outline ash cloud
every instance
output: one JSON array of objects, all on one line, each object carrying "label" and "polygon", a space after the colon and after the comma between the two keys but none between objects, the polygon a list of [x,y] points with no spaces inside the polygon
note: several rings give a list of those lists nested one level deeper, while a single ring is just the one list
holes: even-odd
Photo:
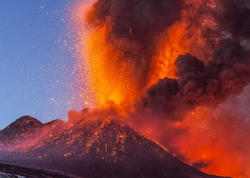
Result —
[{"label": "ash cloud", "polygon": [[234,37],[237,38],[250,38],[250,1],[248,0],[222,0],[219,5],[222,6],[222,10],[215,14],[217,16],[215,16],[218,22],[221,26],[223,30],[231,32]]},{"label": "ash cloud", "polygon": [[120,60],[127,60],[131,63],[133,76],[137,79],[139,88],[142,88],[146,85],[149,73],[151,68],[152,58],[156,52],[156,44],[157,40],[164,31],[178,20],[181,20],[181,12],[184,4],[184,0],[154,0],[156,1],[148,0],[98,0],[94,5],[87,18],[88,23],[95,27],[106,26],[108,29],[107,40],[115,49],[120,51]]},{"label": "ash cloud", "polygon": [[233,94],[237,94],[241,92],[244,87],[250,82],[250,60],[249,51],[244,50],[240,43],[232,39],[225,39],[220,42],[216,51],[214,52],[213,59],[206,65],[199,59],[189,54],[179,56],[176,62],[177,72],[176,74],[179,79],[172,79],[166,78],[161,80],[150,88],[148,90],[141,101],[137,105],[138,110],[151,113],[160,116],[175,120],[182,120],[187,112],[198,106],[215,106],[223,102],[228,97]]}]

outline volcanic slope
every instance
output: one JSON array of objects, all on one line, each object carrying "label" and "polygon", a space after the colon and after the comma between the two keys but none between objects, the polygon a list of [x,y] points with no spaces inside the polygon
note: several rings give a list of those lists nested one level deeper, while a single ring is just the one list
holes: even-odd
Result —
[{"label": "volcanic slope", "polygon": [[[45,129],[48,131],[38,141],[36,140],[37,134],[34,135],[35,142],[31,145],[24,147],[19,147],[15,150],[2,150],[1,156],[3,161],[11,162],[16,164],[28,166],[34,166],[51,170],[58,170],[80,176],[85,177],[149,177],[188,178],[214,178],[218,177],[205,174],[181,162],[171,155],[161,147],[155,143],[140,135],[133,130],[124,123],[117,119],[105,119],[87,120],[83,119],[73,123],[64,123],[57,121],[46,124],[36,124],[35,134],[39,128],[41,133]],[[24,117],[23,119],[31,120],[37,123],[36,120],[29,117]],[[14,124],[28,123],[17,120]],[[61,129],[56,129],[55,123],[59,124]],[[13,128],[9,125],[8,129]],[[6,130],[4,131],[7,139]],[[20,127],[12,127],[16,129]],[[28,137],[29,140],[33,137]],[[10,130],[8,133],[12,133]]]}]

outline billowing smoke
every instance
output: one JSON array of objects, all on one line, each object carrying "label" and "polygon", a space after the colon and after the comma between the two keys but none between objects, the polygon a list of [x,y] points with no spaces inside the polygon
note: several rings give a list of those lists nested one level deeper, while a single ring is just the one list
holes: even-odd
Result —
[{"label": "billowing smoke", "polygon": [[244,50],[240,44],[240,43],[231,39],[225,39],[220,42],[217,49],[214,53],[213,59],[206,65],[200,60],[195,57],[188,54],[179,56],[176,62],[178,79],[172,79],[166,78],[161,80],[156,84],[149,88],[146,94],[138,105],[138,108],[169,119],[175,119],[179,120],[184,119],[186,112],[191,110],[198,106],[215,106],[221,103],[229,96],[233,94],[238,94],[250,81],[250,59],[249,52]]},{"label": "billowing smoke", "polygon": [[220,5],[222,6],[222,10],[220,11],[216,14],[216,18],[221,26],[223,30],[228,31],[236,38],[248,38],[249,40],[250,35],[249,31],[250,27],[250,1],[248,0],[221,0]]}]

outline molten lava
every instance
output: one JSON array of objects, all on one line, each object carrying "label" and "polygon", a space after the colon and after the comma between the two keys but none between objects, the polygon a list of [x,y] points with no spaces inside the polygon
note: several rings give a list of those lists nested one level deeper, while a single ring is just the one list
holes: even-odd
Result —
[{"label": "molten lava", "polygon": [[87,38],[87,49],[88,53],[87,54],[88,66],[91,79],[92,86],[94,91],[96,100],[101,107],[109,107],[113,105],[121,105],[126,103],[128,105],[132,105],[133,103],[139,96],[138,90],[135,79],[133,78],[129,60],[125,59],[121,60],[120,51],[114,49],[111,45],[107,43],[108,29],[104,26],[90,32]]}]

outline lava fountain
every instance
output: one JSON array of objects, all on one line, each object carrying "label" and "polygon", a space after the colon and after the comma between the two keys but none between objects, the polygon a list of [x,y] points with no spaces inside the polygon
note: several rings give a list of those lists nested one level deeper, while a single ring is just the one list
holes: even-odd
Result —
[{"label": "lava fountain", "polygon": [[[204,17],[198,20],[201,22],[194,22],[189,18],[193,18],[198,14],[189,12],[194,9],[198,11],[199,6],[194,2],[189,2],[185,4],[180,0],[173,2],[164,1],[157,3],[148,0],[144,3],[134,2],[129,2],[129,7],[121,6],[121,9],[112,9],[111,5],[119,6],[120,1],[105,4],[101,1],[96,2],[94,6],[79,3],[76,8],[75,16],[78,20],[74,19],[80,37],[77,45],[80,52],[81,60],[87,61],[87,69],[89,73],[91,86],[96,102],[100,107],[110,107],[110,105],[115,105],[123,108],[132,105],[136,100],[140,99],[145,90],[160,79],[165,77],[176,78],[175,73],[175,61],[178,55],[189,52],[195,55],[201,56],[200,51],[206,39],[202,37],[202,29],[215,25],[208,17]],[[194,46],[200,46],[199,50]]]}]

